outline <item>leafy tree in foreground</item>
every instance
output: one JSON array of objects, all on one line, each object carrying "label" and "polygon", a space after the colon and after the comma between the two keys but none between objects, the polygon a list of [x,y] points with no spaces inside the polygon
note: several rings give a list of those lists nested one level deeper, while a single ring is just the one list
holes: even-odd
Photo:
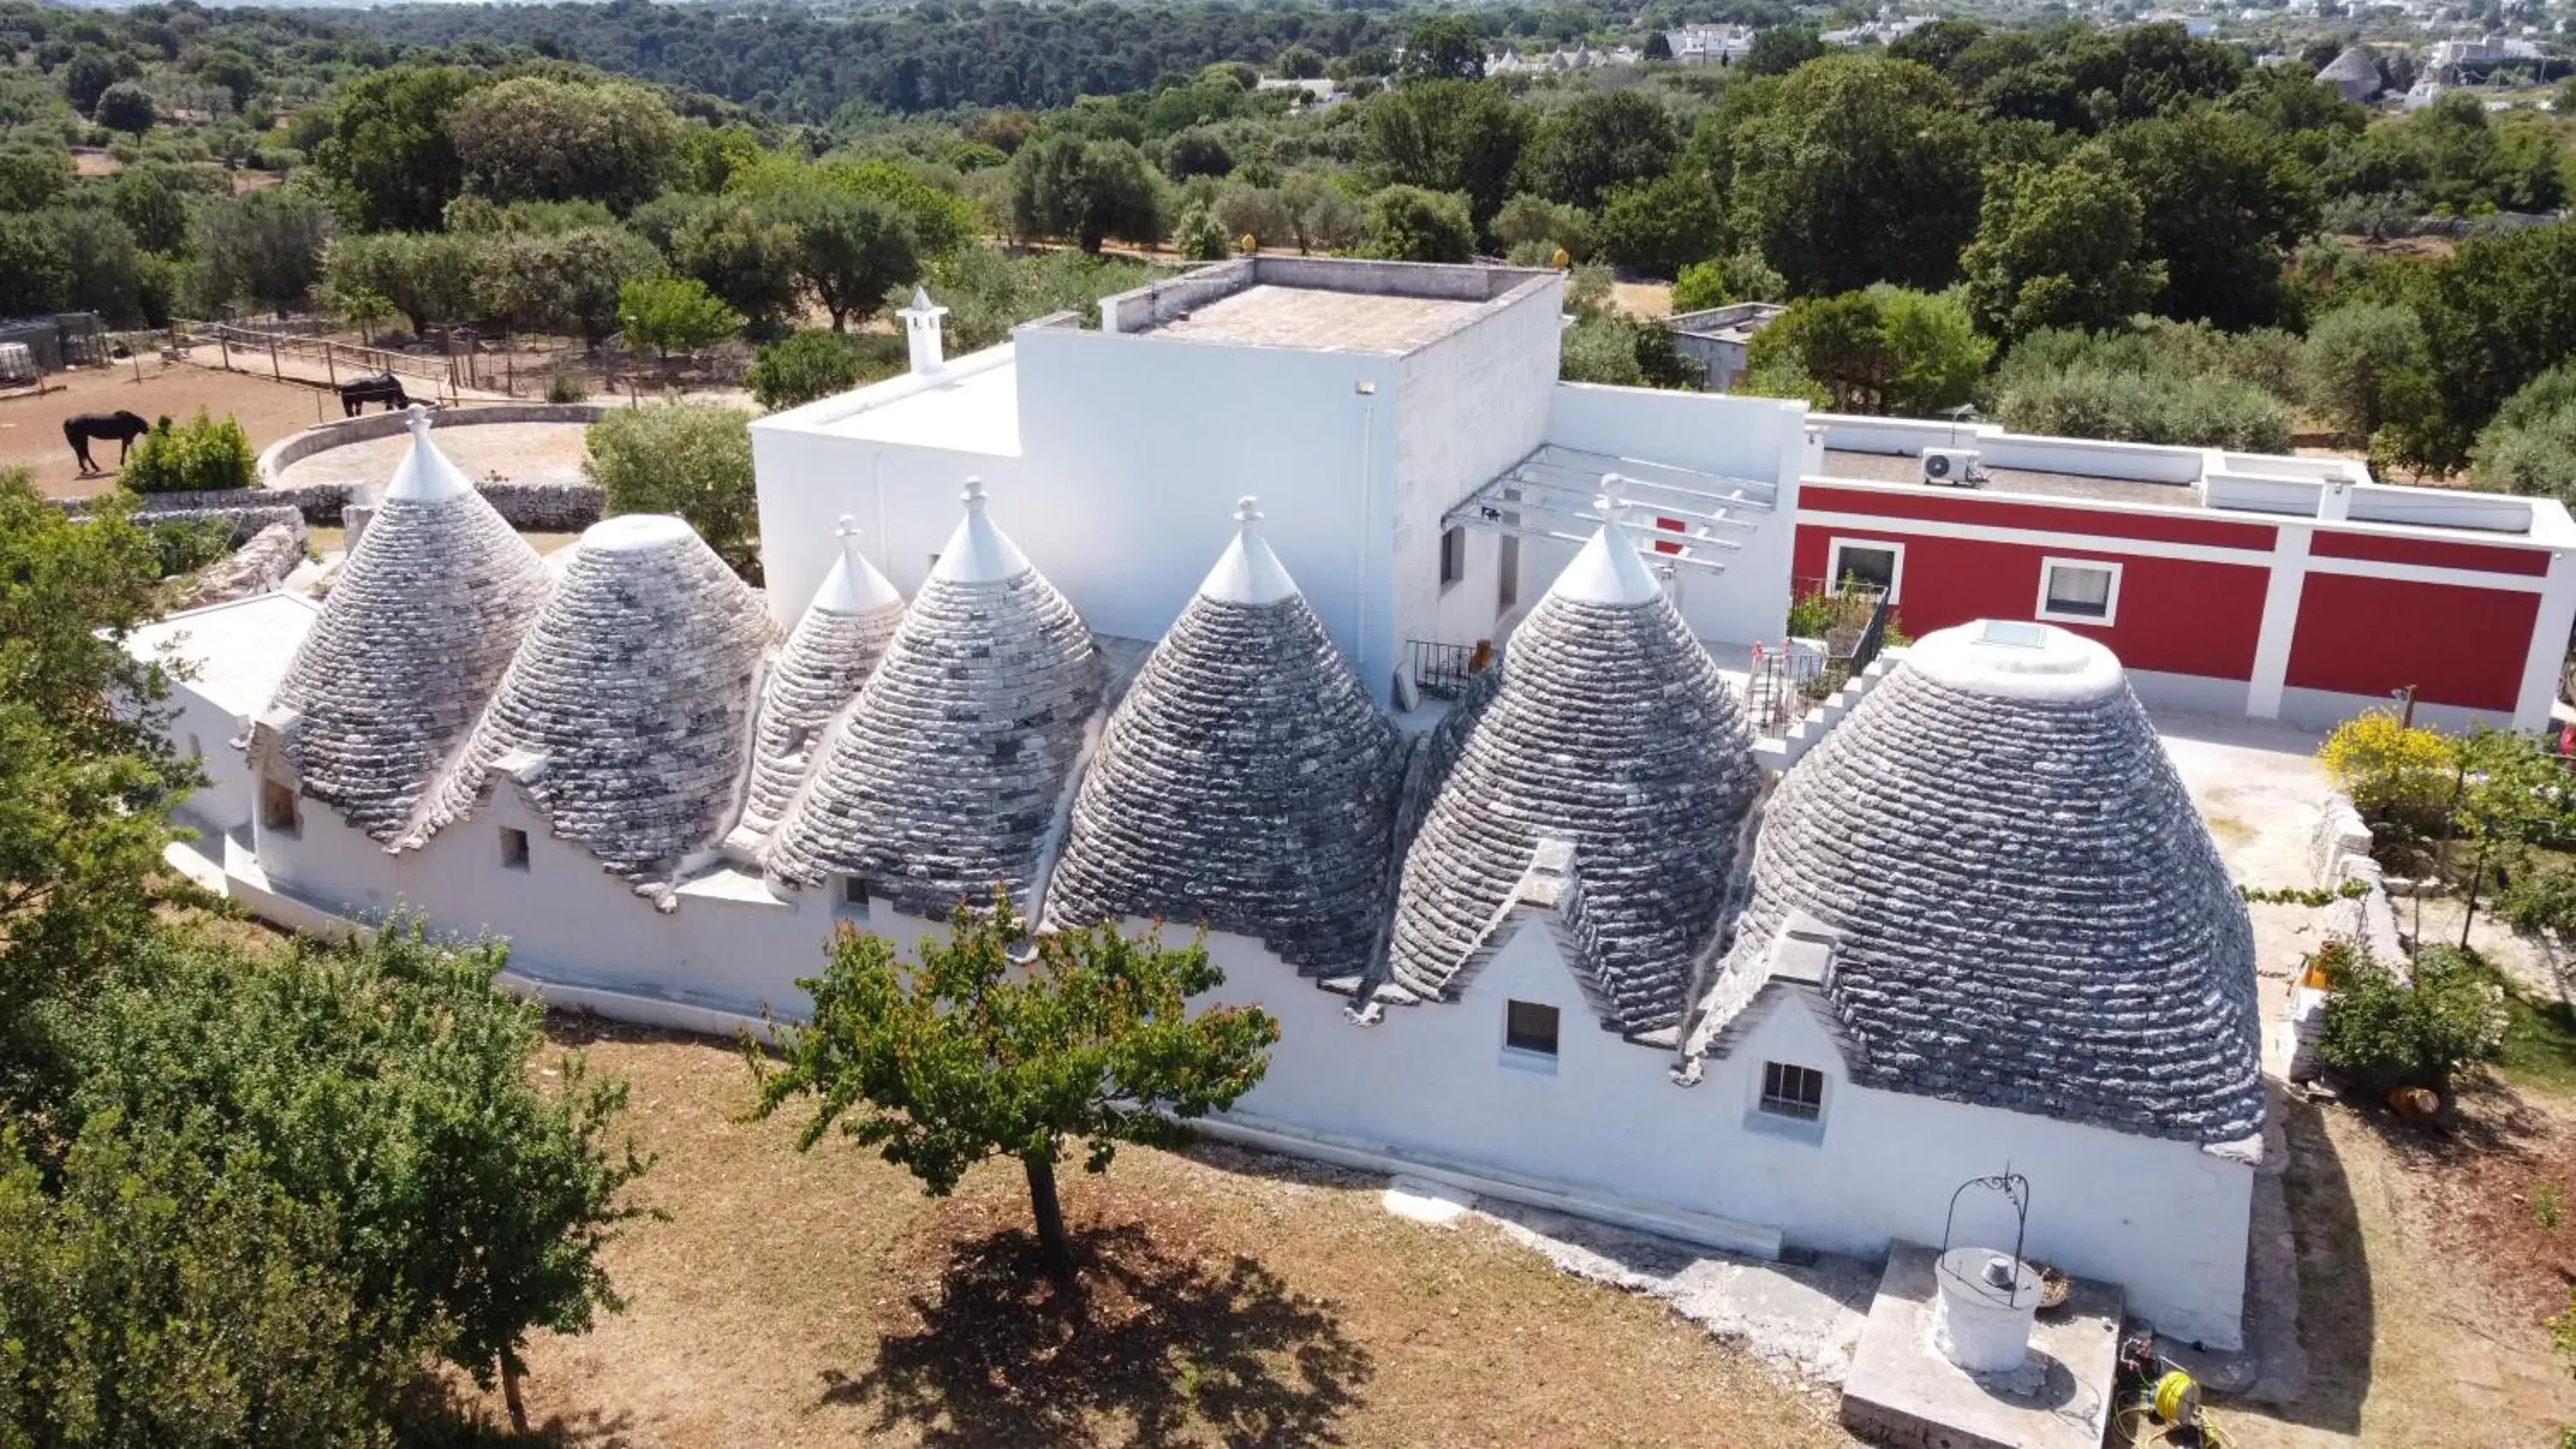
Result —
[{"label": "leafy tree in foreground", "polygon": [[1612,187],[1652,179],[1667,170],[1680,143],[1671,119],[1664,107],[1644,91],[1597,92],[1580,97],[1542,123],[1528,157],[1528,170],[1538,192],[1556,201],[1584,208],[1597,206],[1604,192]]},{"label": "leafy tree in foreground", "polygon": [[610,410],[587,429],[584,473],[603,490],[605,514],[661,513],[681,516],[722,559],[749,578],[758,578],[757,518],[748,412],[720,403],[672,403]]},{"label": "leafy tree in foreground", "polygon": [[598,1311],[621,1306],[597,1255],[640,1210],[619,1200],[647,1166],[617,1130],[626,1100],[622,1081],[589,1079],[578,1056],[565,1059],[556,1087],[540,1089],[528,1067],[545,1042],[541,1007],[495,989],[506,952],[497,944],[454,950],[427,941],[418,922],[395,920],[364,945],[330,946],[300,939],[274,960],[176,935],[136,944],[136,959],[65,1028],[77,1045],[80,1078],[55,1115],[73,1132],[116,1117],[175,1130],[203,1121],[226,1156],[223,1172],[251,1163],[293,1202],[328,1208],[339,1231],[334,1265],[353,1287],[355,1306],[398,1343],[427,1343],[487,1387],[499,1378],[521,1429],[522,1350],[531,1331],[586,1332]]},{"label": "leafy tree in foreground", "polygon": [[710,346],[741,329],[744,319],[694,277],[664,276],[630,279],[619,290],[618,316],[630,347],[650,346],[665,360],[674,349],[687,352]]},{"label": "leafy tree in foreground", "polygon": [[336,238],[325,251],[323,280],[334,296],[369,294],[380,297],[405,317],[415,334],[425,333],[432,325],[471,316],[484,241],[483,237],[446,233],[385,232]]},{"label": "leafy tree in foreground", "polygon": [[1963,304],[1949,294],[1933,295],[1880,285],[1864,291],[1798,302],[1756,334],[1747,356],[1748,373],[1800,375],[1821,387],[1837,410],[1925,417],[1969,400],[1980,380],[1993,345],[1975,333]]},{"label": "leafy tree in foreground", "polygon": [[2386,424],[2432,407],[2430,359],[2420,323],[2410,308],[2361,302],[2341,307],[2315,320],[2304,343],[2303,367],[2309,399],[2347,438],[2368,441]]},{"label": "leafy tree in foreground", "polygon": [[201,286],[207,300],[219,303],[248,302],[281,314],[302,301],[323,276],[322,254],[334,228],[331,211],[319,199],[299,189],[282,185],[211,203],[198,215],[193,246],[203,266]]},{"label": "leafy tree in foreground", "polygon": [[762,409],[784,409],[847,390],[857,385],[869,366],[855,338],[837,332],[801,331],[760,348],[744,379]]},{"label": "leafy tree in foreground", "polygon": [[490,74],[457,66],[404,64],[359,75],[340,88],[336,105],[328,112],[329,132],[313,150],[313,165],[353,195],[360,225],[365,229],[435,230],[441,226],[445,205],[463,189],[465,167],[445,125],[448,115],[464,97],[494,82]]},{"label": "leafy tree in foreground", "polygon": [[844,331],[851,316],[864,320],[873,315],[890,289],[915,282],[921,276],[921,263],[909,223],[894,205],[871,197],[819,189],[781,199],[774,212],[789,230],[796,275],[830,314],[834,331]]},{"label": "leafy tree in foreground", "polygon": [[823,975],[798,982],[814,999],[809,1026],[781,1029],[783,1064],[774,1066],[747,1042],[764,1118],[804,1095],[816,1099],[798,1140],[808,1150],[833,1128],[912,1172],[933,1196],[951,1193],[969,1167],[994,1156],[1014,1157],[1026,1172],[1041,1249],[1059,1274],[1074,1267],[1057,1195],[1056,1167],[1080,1137],[1087,1171],[1105,1172],[1121,1143],[1171,1144],[1186,1134],[1180,1123],[1229,1106],[1261,1080],[1279,1025],[1260,1009],[1217,1006],[1192,1014],[1189,1000],[1223,983],[1201,944],[1174,949],[1103,926],[1038,937],[1030,965],[1014,959],[1032,945],[1024,922],[1000,893],[990,914],[960,904],[949,939],[921,938],[916,964],[901,966],[883,938],[844,931],[837,937]]},{"label": "leafy tree in foreground", "polygon": [[1485,44],[1471,21],[1459,16],[1440,16],[1416,22],[1407,36],[1401,68],[1406,79],[1451,79],[1480,80],[1484,75]]},{"label": "leafy tree in foreground", "polygon": [[198,779],[195,762],[176,757],[156,726],[168,683],[160,667],[133,660],[123,645],[133,630],[158,615],[159,558],[154,541],[112,500],[86,521],[75,521],[37,495],[23,470],[0,471],[0,1102],[42,1094],[53,1073],[54,1052],[36,1004],[91,980],[120,944],[147,929],[160,894],[153,886],[170,833],[166,813]]},{"label": "leafy tree in foreground", "polygon": [[157,108],[149,92],[136,82],[126,81],[110,86],[99,98],[94,116],[98,124],[110,129],[138,135],[152,128],[159,118]]},{"label": "leafy tree in foreground", "polygon": [[1373,175],[1390,182],[1465,194],[1479,224],[1496,213],[1507,198],[1533,124],[1530,110],[1513,102],[1498,85],[1457,79],[1418,81],[1369,99],[1360,115],[1361,159]]},{"label": "leafy tree in foreground", "polygon": [[516,233],[501,238],[489,249],[476,292],[484,309],[524,327],[557,329],[595,343],[617,327],[622,288],[630,280],[652,274],[661,262],[651,245],[622,227],[583,227],[559,233]]},{"label": "leafy tree in foreground", "polygon": [[2541,374],[2507,400],[2479,435],[2471,451],[2472,481],[2480,489],[2559,498],[2563,502],[2576,501],[2576,365],[2561,365]]}]

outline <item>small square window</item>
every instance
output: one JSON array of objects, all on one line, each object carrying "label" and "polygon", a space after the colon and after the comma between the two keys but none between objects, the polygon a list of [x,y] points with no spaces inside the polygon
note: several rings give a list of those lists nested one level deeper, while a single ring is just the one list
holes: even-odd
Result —
[{"label": "small square window", "polygon": [[1890,605],[1900,601],[1904,546],[1896,541],[1833,539],[1828,549],[1826,590],[1837,594],[1857,585],[1882,591]]},{"label": "small square window", "polygon": [[2116,615],[2122,568],[2120,564],[2106,561],[2050,558],[2042,560],[2040,587],[2036,616],[2041,620],[2100,625],[2112,624]]},{"label": "small square window", "polygon": [[1466,570],[1466,534],[1463,526],[1447,529],[1440,537],[1440,582],[1443,587],[1455,584],[1464,578]]},{"label": "small square window", "polygon": [[839,881],[835,904],[837,914],[844,918],[864,921],[868,918],[870,907],[870,884],[865,878],[843,877]]},{"label": "small square window", "polygon": [[1765,1062],[1763,1088],[1759,1106],[1761,1111],[1777,1116],[1811,1122],[1820,1119],[1824,1085],[1823,1073],[1815,1069],[1781,1062]]},{"label": "small square window", "polygon": [[296,791],[290,786],[274,780],[263,780],[260,789],[260,822],[263,828],[271,832],[291,837],[300,834],[300,807]]},{"label": "small square window", "polygon": [[526,831],[510,827],[500,827],[501,860],[505,868],[523,871],[529,870],[529,838]]},{"label": "small square window", "polygon": [[1559,1012],[1556,1007],[1516,1000],[1507,1003],[1505,1045],[1507,1049],[1552,1057],[1558,1054]]}]

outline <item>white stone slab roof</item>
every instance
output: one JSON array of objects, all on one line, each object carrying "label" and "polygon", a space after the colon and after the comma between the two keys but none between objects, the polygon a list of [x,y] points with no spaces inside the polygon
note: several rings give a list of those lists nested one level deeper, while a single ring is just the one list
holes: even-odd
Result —
[{"label": "white stone slab roof", "polygon": [[277,691],[271,708],[299,712],[280,743],[304,793],[337,807],[354,826],[389,846],[401,837],[437,773],[494,690],[545,594],[547,577],[540,557],[449,463],[431,441],[425,411],[414,410],[411,447]]},{"label": "white stone slab roof", "polygon": [[1711,660],[1659,590],[1635,600],[1621,582],[1638,561],[1625,529],[1613,521],[1586,547],[1609,555],[1568,571],[1513,632],[1495,669],[1428,742],[1435,786],[1406,850],[1386,968],[1394,984],[1416,998],[1450,998],[1545,849],[1561,854],[1571,900],[1560,901],[1584,981],[1608,1028],[1633,1035],[1671,1029],[1681,1021],[1695,964],[1717,928],[1740,823],[1755,791],[1757,772],[1742,711]]},{"label": "white stone slab roof", "polygon": [[1745,978],[1763,971],[1781,924],[1802,914],[1835,939],[1829,993],[1857,1050],[1852,1077],[1863,1084],[2214,1146],[2257,1133],[2262,1117],[2253,946],[2247,914],[2185,790],[2113,659],[2098,645],[2047,626],[1978,624],[1929,635],[1786,775],[1771,799],[1755,851],[1751,896],[1712,996],[1714,1018],[1749,997]]},{"label": "white stone slab roof", "polygon": [[754,732],[754,763],[741,824],[757,835],[766,835],[784,814],[821,744],[829,721],[853,699],[889,643],[905,611],[900,593],[857,550],[857,524],[846,516],[841,520],[842,553],[768,670]]},{"label": "white stone slab roof", "polygon": [[585,533],[462,752],[445,775],[411,843],[470,817],[505,759],[557,836],[584,845],[612,871],[639,884],[667,881],[687,858],[711,845],[732,805],[747,766],[752,685],[770,630],[762,601],[680,519],[656,515],[623,515],[598,523]]},{"label": "white stone slab roof", "polygon": [[1357,974],[1368,967],[1381,921],[1404,746],[1259,532],[1252,499],[1243,500],[1238,535],[1131,684],[1109,722],[1077,796],[1065,848],[1047,888],[1049,924],[1086,925],[1133,915],[1255,937],[1306,975]]},{"label": "white stone slab roof", "polygon": [[[875,671],[830,731],[822,757],[784,815],[763,863],[790,885],[813,886],[833,876],[863,879],[876,896],[913,915],[942,919],[962,901],[985,901],[998,884],[1025,902],[1102,687],[1101,653],[1067,600],[984,518],[981,490],[969,487],[966,518],[903,618]],[[1014,559],[1017,571],[989,578],[997,562]]]}]

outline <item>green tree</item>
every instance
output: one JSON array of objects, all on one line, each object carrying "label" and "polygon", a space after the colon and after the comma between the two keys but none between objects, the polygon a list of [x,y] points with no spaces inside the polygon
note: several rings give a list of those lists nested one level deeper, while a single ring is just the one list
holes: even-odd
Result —
[{"label": "green tree", "polygon": [[1825,49],[1818,33],[1813,27],[1799,24],[1774,24],[1758,30],[1741,66],[1743,73],[1754,76],[1785,75],[1824,55]]},{"label": "green tree", "polygon": [[53,1076],[52,1028],[40,1004],[83,988],[125,942],[150,930],[170,810],[199,779],[194,761],[177,758],[161,733],[168,679],[159,664],[133,658],[124,646],[134,630],[158,615],[159,550],[115,497],[78,522],[36,493],[24,470],[0,470],[0,1101],[25,1100]]},{"label": "green tree", "polygon": [[2369,440],[2386,424],[2430,406],[2431,362],[2421,324],[2410,307],[2357,302],[2317,317],[2302,347],[2307,398],[2349,439]]},{"label": "green tree", "polygon": [[238,50],[224,49],[208,53],[197,66],[196,74],[199,81],[224,89],[236,111],[248,105],[259,86],[259,73],[254,62]]},{"label": "green tree", "polygon": [[335,238],[326,250],[323,265],[323,283],[336,295],[374,294],[404,316],[415,334],[425,333],[435,324],[460,320],[473,314],[476,282],[487,246],[481,237],[464,234],[384,232]]},{"label": "green tree", "polygon": [[75,173],[69,151],[56,148],[0,153],[0,214],[30,212],[54,205],[69,190]]},{"label": "green tree", "polygon": [[1224,223],[1206,207],[1192,207],[1182,213],[1174,229],[1174,246],[1184,260],[1207,261],[1222,260],[1232,255],[1233,245]]},{"label": "green tree", "polygon": [[695,278],[667,275],[640,277],[627,281],[619,290],[618,318],[630,347],[650,346],[665,360],[674,348],[687,352],[710,346],[739,331],[745,320]]},{"label": "green tree", "polygon": [[763,410],[780,410],[850,390],[872,375],[883,376],[892,370],[890,363],[881,365],[864,350],[858,340],[843,333],[813,330],[801,331],[760,348],[743,381]]},{"label": "green tree", "polygon": [[1975,230],[1980,192],[1971,122],[1957,110],[1947,82],[1917,64],[1855,56],[1833,56],[1803,67],[1781,81],[1771,104],[1732,133],[1732,230],[1759,250],[1800,295],[1847,292],[1881,280],[1920,287],[1945,286],[1956,273],[1958,252]]},{"label": "green tree", "polygon": [[1361,113],[1361,161],[1384,181],[1435,191],[1464,193],[1479,226],[1496,214],[1507,196],[1533,125],[1528,109],[1514,104],[1498,85],[1453,79],[1420,81],[1382,93],[1367,102]]},{"label": "green tree", "polygon": [[756,322],[769,323],[792,313],[798,306],[802,252],[798,232],[787,213],[812,198],[818,206],[846,198],[817,188],[759,196],[683,197],[664,196],[632,214],[641,227],[650,215],[675,208],[679,219],[671,226],[665,250],[676,270],[698,280],[726,304]]},{"label": "green tree", "polygon": [[147,165],[126,170],[109,187],[109,207],[130,232],[136,245],[150,251],[170,253],[186,246],[188,225],[187,197],[201,189],[187,170],[167,165]]},{"label": "green tree", "polygon": [[1274,64],[1275,71],[1283,78],[1299,80],[1321,78],[1326,72],[1326,61],[1319,52],[1303,44],[1291,44],[1280,52]]},{"label": "green tree", "polygon": [[313,165],[351,194],[360,230],[429,231],[441,227],[446,204],[463,190],[465,167],[445,126],[449,113],[470,94],[494,82],[488,74],[458,66],[405,64],[362,74],[342,84],[330,112],[330,133],[313,149]]},{"label": "green tree", "polygon": [[595,343],[617,327],[621,291],[628,281],[655,273],[661,260],[649,243],[622,228],[605,226],[550,234],[530,233],[507,235],[492,243],[476,290],[482,309],[525,328],[553,328]]},{"label": "green tree", "polygon": [[1539,127],[1527,158],[1528,173],[1537,190],[1551,199],[1586,209],[1598,206],[1607,190],[1661,176],[1671,165],[1680,143],[1669,112],[1649,94],[1636,90],[1588,93],[1547,118]]},{"label": "green tree", "polygon": [[1720,264],[1715,259],[1693,263],[1682,268],[1676,276],[1670,299],[1671,310],[1676,315],[1724,306],[1736,300],[1727,286]]},{"label": "green tree", "polygon": [[519,1428],[526,1428],[519,1386],[530,1332],[584,1333],[601,1310],[620,1306],[598,1254],[640,1211],[620,1198],[647,1166],[618,1127],[626,1101],[622,1082],[590,1079],[578,1056],[560,1061],[554,1085],[540,1089],[530,1062],[545,1045],[542,1007],[496,990],[504,948],[451,949],[429,942],[417,921],[394,920],[363,945],[327,946],[302,938],[270,960],[196,938],[153,946],[78,1012],[79,1081],[55,1113],[73,1131],[116,1117],[166,1126],[203,1120],[220,1127],[226,1152],[248,1156],[296,1202],[328,1208],[340,1228],[339,1264],[355,1287],[356,1307],[398,1344],[425,1340],[487,1387],[499,1378]]},{"label": "green tree", "polygon": [[817,189],[781,199],[771,212],[788,227],[796,276],[831,315],[834,331],[843,331],[852,315],[864,320],[873,315],[889,290],[918,281],[922,269],[910,226],[896,206],[872,197]]},{"label": "green tree", "polygon": [[137,135],[149,130],[159,119],[158,109],[150,93],[137,83],[128,80],[111,86],[101,94],[96,105],[95,116],[97,123],[110,129]]},{"label": "green tree", "polygon": [[1682,169],[1646,181],[1617,187],[1608,193],[1598,221],[1599,251],[1611,261],[1655,276],[1677,277],[1683,269],[1720,251],[1724,241],[1724,220],[1715,194],[1704,178]]},{"label": "green tree", "polygon": [[1147,244],[1159,239],[1162,227],[1161,203],[1150,168],[1136,147],[1124,141],[1087,141],[1072,135],[1049,135],[1029,144],[1013,159],[1010,174],[1013,225],[1023,234],[1074,239],[1086,253],[1097,255],[1108,236]]},{"label": "green tree", "polygon": [[1989,179],[1976,237],[1961,256],[1972,314],[1988,333],[2009,341],[2046,327],[2104,328],[2118,325],[2146,307],[2165,282],[2162,264],[2144,258],[2143,206],[2136,192],[2114,171],[2070,161],[2050,168],[2023,166]]},{"label": "green tree", "polygon": [[1593,250],[1593,218],[1579,208],[1549,201],[1534,194],[1520,193],[1506,202],[1497,214],[1492,227],[1496,238],[1508,251],[1531,249],[1547,254],[1563,249],[1572,263],[1588,260]]},{"label": "green tree", "polygon": [[1472,23],[1460,16],[1438,16],[1417,21],[1408,33],[1401,62],[1401,74],[1411,80],[1452,79],[1474,81],[1484,78],[1485,42]]},{"label": "green tree", "polygon": [[[1201,943],[1177,950],[1103,926],[1031,937],[1005,895],[989,914],[960,903],[947,940],[924,936],[908,969],[883,939],[845,930],[836,937],[822,975],[798,982],[814,1000],[809,1026],[781,1029],[782,1061],[774,1066],[745,1044],[759,1084],[758,1111],[764,1117],[805,1096],[815,1099],[798,1141],[807,1150],[833,1129],[910,1171],[936,1196],[952,1192],[969,1167],[995,1156],[1017,1159],[1027,1177],[1041,1250],[1059,1275],[1075,1267],[1057,1196],[1055,1169],[1079,1138],[1088,1171],[1105,1172],[1122,1143],[1168,1145],[1186,1136],[1185,1122],[1230,1106],[1261,1079],[1279,1025],[1260,1009],[1217,1006],[1193,1012],[1191,1001],[1224,981]],[[1034,945],[1035,960],[1024,968],[1015,957]]]},{"label": "green tree", "polygon": [[198,213],[193,230],[193,249],[201,264],[200,284],[208,301],[252,304],[281,314],[302,302],[322,277],[322,255],[335,227],[330,210],[319,200],[295,187],[272,187],[213,202]]},{"label": "green tree", "polygon": [[1780,372],[1810,380],[1823,389],[1837,411],[1924,417],[1970,400],[1980,382],[1993,345],[1975,331],[1964,303],[1955,294],[1929,294],[1881,285],[1862,291],[1799,301],[1757,333],[1747,353],[1747,371],[1756,374]]},{"label": "green tree", "polygon": [[657,513],[681,516],[717,554],[748,578],[758,576],[758,547],[756,498],[747,411],[721,404],[676,402],[631,409],[612,409],[588,429],[584,473],[602,489],[606,514]]},{"label": "green tree", "polygon": [[54,1191],[13,1130],[0,1129],[0,1341],[9,1345],[8,1368],[0,1373],[0,1418],[19,1445],[64,1445],[123,1442],[179,1449],[250,1449],[263,1445],[364,1443],[382,1431],[382,1408],[417,1370],[421,1341],[406,1339],[359,1309],[353,1283],[335,1266],[341,1248],[327,1207],[297,1201],[269,1176],[255,1151],[224,1158],[202,1128],[183,1134],[127,1124],[111,1112],[91,1121],[66,1153]]},{"label": "green tree", "polygon": [[1475,235],[1464,196],[1398,184],[1382,188],[1367,200],[1364,249],[1368,255],[1395,260],[1462,263],[1473,255]]},{"label": "green tree", "polygon": [[2405,979],[2358,947],[2347,945],[2328,962],[2329,988],[2317,1045],[2320,1058],[2370,1088],[2422,1087],[2447,1094],[2460,1070],[2494,1058],[2501,1048],[2507,1016],[2502,989],[2468,954],[2437,944],[2418,949]]},{"label": "green tree", "polygon": [[2543,373],[2509,398],[2480,433],[2470,453],[2472,482],[2480,489],[2576,501],[2576,364],[2564,364]]},{"label": "green tree", "polygon": [[2576,224],[2561,223],[2470,241],[2444,265],[2424,271],[2413,297],[2432,360],[2441,416],[2437,444],[2428,450],[2439,463],[2455,463],[2468,454],[2470,442],[2511,396],[2549,369],[2576,355]]},{"label": "green tree", "polygon": [[445,120],[468,186],[499,201],[591,199],[622,215],[658,193],[676,168],[681,138],[679,122],[657,93],[622,80],[591,83],[522,75],[467,94],[457,101]]},{"label": "green tree", "polygon": [[61,69],[60,76],[66,98],[74,109],[86,115],[92,113],[103,93],[118,81],[134,74],[134,66],[131,60],[94,46],[83,46],[72,55]]},{"label": "green tree", "polygon": [[2290,248],[2316,229],[2317,195],[2313,178],[2278,135],[2252,117],[2199,107],[2117,128],[2077,159],[2082,165],[2114,161],[2147,205],[2142,218],[2147,254],[2163,263],[2167,279],[2154,307],[2160,315],[2238,329],[2274,322],[2287,303],[2282,268]]}]

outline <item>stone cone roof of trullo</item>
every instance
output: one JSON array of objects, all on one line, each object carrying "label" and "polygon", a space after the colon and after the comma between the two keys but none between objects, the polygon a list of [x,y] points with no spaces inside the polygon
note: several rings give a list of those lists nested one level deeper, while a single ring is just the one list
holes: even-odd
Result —
[{"label": "stone cone roof of trullo", "polygon": [[[1970,625],[1928,636],[1786,775],[1770,801],[1755,854],[1752,893],[1714,996],[1741,1000],[1782,922],[1801,912],[1837,938],[1829,993],[1859,1053],[1853,1076],[1863,1084],[2205,1144],[2236,1141],[2258,1132],[2262,1115],[2253,947],[2247,912],[2151,724],[2107,650],[2065,632],[2028,625]],[[2006,628],[2021,642],[1984,642]]]},{"label": "stone cone roof of trullo", "polygon": [[1681,1020],[1695,966],[1718,924],[1738,829],[1757,787],[1751,738],[1736,699],[1615,521],[1587,545],[1510,637],[1498,663],[1429,742],[1439,784],[1407,846],[1386,969],[1394,982],[1419,997],[1450,998],[1549,838],[1572,844],[1573,898],[1562,904],[1584,986],[1609,1028],[1630,1034],[1672,1029]]},{"label": "stone cone roof of trullo", "polygon": [[425,420],[416,420],[411,447],[286,673],[271,706],[302,714],[283,742],[305,792],[338,808],[354,826],[387,845],[398,840],[437,774],[492,692],[544,598],[547,582],[543,560],[433,446]]},{"label": "stone cone roof of trullo", "polygon": [[822,757],[787,810],[764,859],[769,872],[794,885],[815,885],[833,876],[863,878],[878,897],[915,916],[943,918],[961,901],[987,902],[998,884],[1023,907],[1103,684],[1100,651],[1069,603],[983,515],[981,494],[970,492],[969,508],[858,697],[829,730]]},{"label": "stone cone roof of trullo", "polygon": [[2323,83],[2357,82],[2376,85],[2381,81],[2380,73],[2368,48],[2357,44],[2345,49],[2316,74],[2315,81]]},{"label": "stone cone roof of trullo", "polygon": [[855,549],[855,532],[846,532],[843,552],[772,664],[763,687],[754,736],[754,763],[741,824],[765,836],[782,818],[820,750],[829,721],[850,703],[890,642],[904,614],[904,601],[890,583]]},{"label": "stone cone roof of trullo", "polygon": [[584,845],[612,871],[639,884],[667,879],[719,832],[745,772],[753,680],[771,632],[761,600],[680,519],[630,514],[595,524],[584,536],[465,747],[443,780],[416,839],[470,816],[497,766],[516,751],[546,757],[524,784],[556,836]]},{"label": "stone cone roof of trullo", "polygon": [[1143,666],[1110,720],[1078,794],[1064,850],[1046,889],[1049,924],[1082,926],[1133,915],[1252,936],[1308,975],[1355,974],[1366,970],[1381,920],[1395,804],[1403,769],[1403,744],[1248,518],[1245,528]]}]

